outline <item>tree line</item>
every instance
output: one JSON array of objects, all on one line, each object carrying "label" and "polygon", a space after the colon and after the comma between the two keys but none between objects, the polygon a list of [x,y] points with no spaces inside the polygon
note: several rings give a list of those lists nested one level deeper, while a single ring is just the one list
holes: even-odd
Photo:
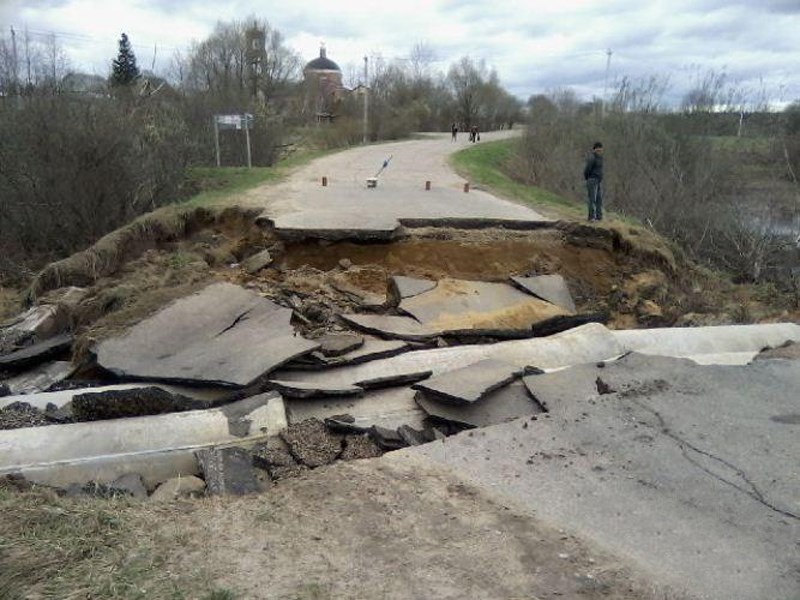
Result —
[{"label": "tree line", "polygon": [[[139,214],[185,197],[185,173],[188,166],[215,164],[213,115],[250,113],[256,117],[251,135],[253,165],[272,166],[286,149],[301,145],[344,146],[363,140],[362,96],[343,93],[333,124],[317,125],[308,84],[303,78],[304,59],[286,45],[283,35],[263,19],[219,23],[207,39],[193,44],[187,52],[175,55],[168,73],[154,74],[139,67],[129,36],[121,34],[117,56],[109,57],[107,78],[72,71],[56,37],[30,36],[25,30],[0,37],[0,272],[0,285],[22,282],[46,261],[79,250]],[[522,104],[503,88],[496,73],[483,62],[464,57],[444,72],[434,71],[430,49],[418,44],[407,61],[373,60],[369,79],[370,105],[367,135],[371,141],[399,138],[420,130],[449,130],[451,123],[478,124],[485,129],[520,120]],[[233,133],[222,132],[222,164],[243,165],[243,144],[234,142]],[[363,82],[351,76],[351,87]]]},{"label": "tree line", "polygon": [[[602,140],[606,150],[606,200],[613,211],[633,218],[673,241],[694,260],[729,273],[735,281],[770,282],[797,296],[800,230],[800,101],[779,112],[769,112],[761,101],[747,104],[741,96],[722,87],[722,77],[711,73],[699,88],[689,92],[678,110],[664,105],[668,82],[657,77],[637,81],[623,79],[608,101],[581,102],[569,89],[533,96],[528,100],[529,123],[508,174],[527,184],[540,186],[583,204],[586,194],[580,172],[592,142]],[[726,103],[723,99],[738,98],[737,102]]]}]

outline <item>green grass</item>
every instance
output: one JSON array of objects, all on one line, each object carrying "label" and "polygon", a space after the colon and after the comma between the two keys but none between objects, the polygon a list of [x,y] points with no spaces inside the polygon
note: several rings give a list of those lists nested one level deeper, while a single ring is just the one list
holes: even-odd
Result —
[{"label": "green grass", "polygon": [[524,184],[513,180],[507,173],[518,143],[515,139],[476,144],[451,156],[451,164],[457,172],[479,186],[488,190],[494,194],[538,209],[550,209],[562,216],[573,217],[582,214],[583,206],[563,197],[538,187]]},{"label": "green grass", "polygon": [[75,599],[79,598],[187,600],[191,598],[206,597],[216,600],[235,598],[231,591],[215,590],[203,597],[202,592],[212,587],[214,574],[200,569],[190,572],[175,572],[170,565],[171,554],[181,550],[174,529],[168,530],[165,523],[172,515],[160,516],[159,511],[138,502],[122,498],[107,500],[58,498],[48,490],[19,493],[5,487],[0,479],[0,511],[5,516],[0,521],[0,598]]},{"label": "green grass", "polygon": [[201,190],[180,204],[191,206],[204,206],[223,203],[237,195],[264,184],[281,182],[295,169],[308,163],[317,158],[331,153],[331,150],[305,150],[292,154],[289,158],[282,160],[272,167],[189,167],[186,177],[187,187]]}]

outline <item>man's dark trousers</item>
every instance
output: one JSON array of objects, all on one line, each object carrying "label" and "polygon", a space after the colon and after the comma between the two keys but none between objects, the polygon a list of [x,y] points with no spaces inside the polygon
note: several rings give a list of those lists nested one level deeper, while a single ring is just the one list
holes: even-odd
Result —
[{"label": "man's dark trousers", "polygon": [[586,179],[588,196],[588,220],[601,220],[602,218],[603,186],[601,181],[595,178]]}]

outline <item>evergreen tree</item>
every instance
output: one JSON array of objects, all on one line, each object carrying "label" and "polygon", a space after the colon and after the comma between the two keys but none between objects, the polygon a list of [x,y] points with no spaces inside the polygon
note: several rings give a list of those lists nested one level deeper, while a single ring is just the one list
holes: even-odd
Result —
[{"label": "evergreen tree", "polygon": [[119,50],[117,58],[112,61],[111,85],[116,86],[124,86],[130,84],[139,78],[140,72],[136,63],[136,59],[129,40],[127,34],[122,33],[119,42]]}]

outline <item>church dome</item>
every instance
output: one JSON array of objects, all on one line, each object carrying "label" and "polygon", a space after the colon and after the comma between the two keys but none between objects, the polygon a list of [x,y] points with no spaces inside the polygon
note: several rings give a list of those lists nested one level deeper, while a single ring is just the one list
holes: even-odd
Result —
[{"label": "church dome", "polygon": [[333,61],[327,58],[326,53],[326,49],[323,45],[320,49],[320,56],[308,62],[303,71],[341,71],[338,65]]}]

